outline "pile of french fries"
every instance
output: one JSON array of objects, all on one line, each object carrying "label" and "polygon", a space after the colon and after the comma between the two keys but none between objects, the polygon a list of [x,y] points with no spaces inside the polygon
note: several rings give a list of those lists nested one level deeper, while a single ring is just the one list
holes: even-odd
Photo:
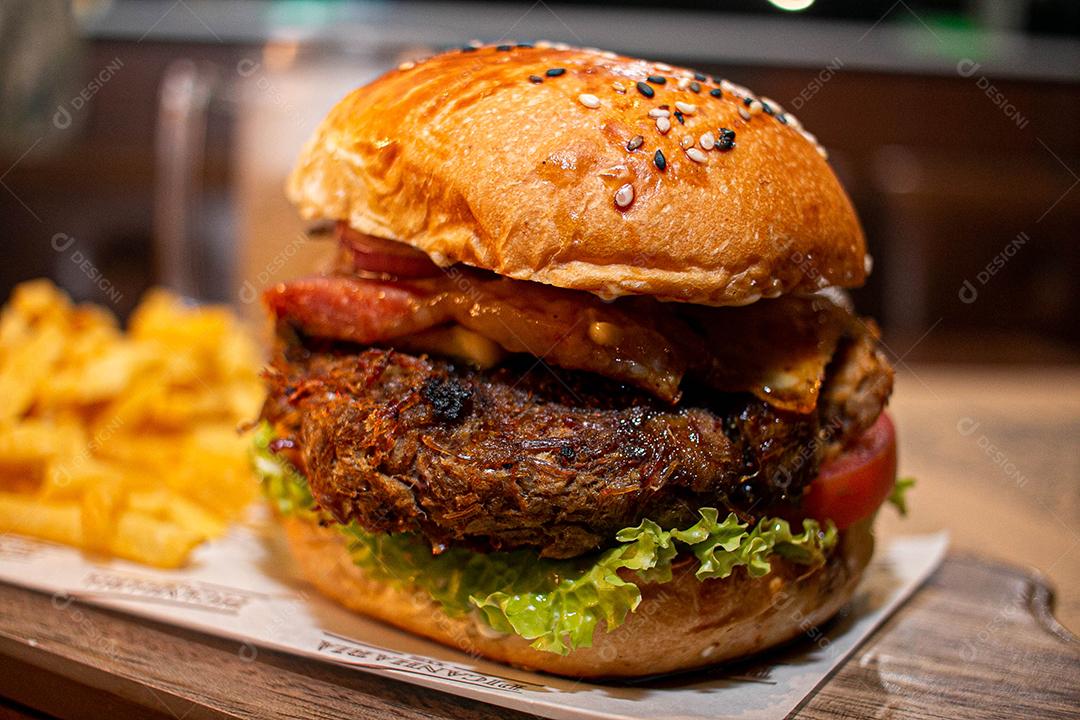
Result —
[{"label": "pile of french fries", "polygon": [[76,306],[49,281],[38,280],[19,285],[0,314],[0,532],[32,536],[159,567],[181,567],[198,544],[222,534],[254,498],[258,489],[248,466],[246,441],[237,427],[256,416],[264,395],[258,375],[260,359],[255,343],[232,313],[221,307],[190,307],[163,290],[149,292],[132,316],[126,334],[109,311],[96,306]]}]

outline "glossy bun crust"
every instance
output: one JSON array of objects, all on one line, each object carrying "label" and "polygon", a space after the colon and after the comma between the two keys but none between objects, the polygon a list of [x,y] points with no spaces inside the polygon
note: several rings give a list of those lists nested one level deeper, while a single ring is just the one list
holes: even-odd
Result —
[{"label": "glossy bun crust", "polygon": [[[407,243],[428,253],[440,266],[460,262],[504,275],[612,297],[637,294],[700,304],[737,305],[793,291],[862,284],[865,276],[865,242],[853,208],[811,135],[773,102],[754,103],[747,89],[682,69],[596,51],[541,44],[456,50],[398,68],[338,102],[306,146],[288,184],[289,196],[309,219],[346,220],[356,231]],[[720,127],[735,131],[734,147],[704,149],[700,136],[710,132],[720,145]],[[667,108],[670,128],[664,135],[649,111]],[[667,161],[662,171],[654,158],[659,149]],[[639,148],[627,150],[635,135],[644,139]],[[694,140],[694,152],[683,148],[687,139]]]},{"label": "glossy bun crust", "polygon": [[424,592],[390,585],[371,578],[349,559],[341,533],[295,517],[283,520],[290,548],[305,576],[317,589],[348,608],[465,652],[521,667],[567,676],[597,678],[638,677],[691,669],[758,652],[794,638],[827,621],[850,599],[874,548],[869,519],[844,531],[837,547],[826,564],[813,572],[773,555],[771,574],[753,580],[740,569],[727,579],[700,582],[686,569],[669,583],[642,585],[642,603],[612,634],[598,628],[592,647],[578,649],[565,656],[534,650],[524,638],[497,634],[474,616],[450,617]]}]

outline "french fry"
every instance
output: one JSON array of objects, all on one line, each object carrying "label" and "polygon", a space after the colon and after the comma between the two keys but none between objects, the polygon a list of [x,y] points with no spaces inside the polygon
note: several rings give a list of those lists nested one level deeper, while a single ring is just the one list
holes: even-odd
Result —
[{"label": "french fry", "polygon": [[86,549],[104,552],[109,550],[117,519],[124,501],[124,489],[118,478],[109,478],[90,485],[81,500],[81,514],[83,545]]},{"label": "french fry", "polygon": [[219,537],[225,532],[226,524],[199,505],[170,490],[161,489],[132,493],[128,499],[128,510],[171,522],[209,538]]},{"label": "french fry", "polygon": [[18,285],[0,318],[0,531],[36,536],[163,567],[179,566],[198,543],[220,535],[254,498],[257,488],[247,466],[246,442],[235,428],[255,416],[263,399],[256,346],[232,313],[223,308],[194,307],[163,291],[150,291],[133,315],[126,334],[107,310],[91,305],[76,306],[47,280]]},{"label": "french fry", "polygon": [[108,550],[115,556],[149,565],[164,568],[175,568],[183,565],[191,551],[207,538],[203,535],[167,521],[163,521],[142,513],[126,512],[120,516]]},{"label": "french fry", "polygon": [[51,504],[41,503],[31,496],[0,493],[0,532],[28,535],[55,542],[77,546],[81,546],[83,542],[80,506],[75,503]]}]

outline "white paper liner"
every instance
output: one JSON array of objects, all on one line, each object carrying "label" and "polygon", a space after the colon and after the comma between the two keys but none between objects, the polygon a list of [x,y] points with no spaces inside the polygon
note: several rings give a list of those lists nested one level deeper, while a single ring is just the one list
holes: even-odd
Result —
[{"label": "white paper liner", "polygon": [[940,564],[949,542],[946,533],[899,538],[876,554],[854,598],[836,620],[822,627],[806,627],[805,638],[754,662],[630,684],[594,684],[527,672],[475,658],[348,612],[320,596],[299,580],[277,529],[260,518],[199,549],[190,567],[176,571],[157,570],[122,561],[95,561],[75,549],[10,535],[0,536],[0,580],[56,595],[58,604],[78,600],[237,641],[240,658],[253,659],[262,647],[336,663],[441,691],[552,718],[709,718],[780,719],[785,717],[847,657]]}]

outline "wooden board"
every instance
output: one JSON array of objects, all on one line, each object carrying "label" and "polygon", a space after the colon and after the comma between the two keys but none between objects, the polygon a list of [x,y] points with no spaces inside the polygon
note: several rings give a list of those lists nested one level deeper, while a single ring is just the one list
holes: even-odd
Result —
[{"label": "wooden board", "polygon": [[[60,600],[0,583],[0,694],[10,702],[0,717],[36,717],[35,712],[66,718],[114,718],[125,714],[143,717],[202,718],[516,718],[521,714],[331,665],[261,650],[255,653],[234,643]],[[969,555],[951,555],[927,584],[794,714],[801,718],[1061,718],[1080,717],[1080,642],[1055,621],[1051,613],[1052,594],[1041,577]]]}]

